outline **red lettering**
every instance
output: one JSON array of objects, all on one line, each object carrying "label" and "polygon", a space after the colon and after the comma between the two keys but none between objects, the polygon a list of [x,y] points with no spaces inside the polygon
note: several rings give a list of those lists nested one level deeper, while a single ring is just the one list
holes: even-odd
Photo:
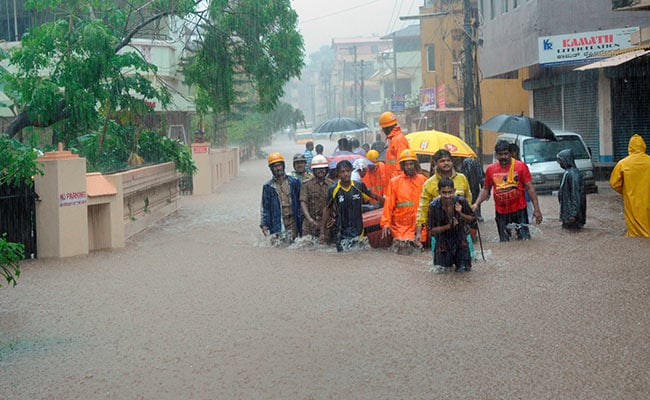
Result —
[{"label": "red lettering", "polygon": [[575,38],[565,39],[562,41],[563,47],[573,47],[590,45],[608,43],[613,43],[614,39],[612,34],[607,35],[602,35],[586,37]]}]

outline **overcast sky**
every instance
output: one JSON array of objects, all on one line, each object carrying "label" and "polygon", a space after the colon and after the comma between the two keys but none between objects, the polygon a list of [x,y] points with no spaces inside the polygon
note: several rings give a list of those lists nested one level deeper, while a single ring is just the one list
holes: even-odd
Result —
[{"label": "overcast sky", "polygon": [[398,17],[418,14],[419,8],[425,1],[421,0],[291,0],[293,7],[299,15],[299,29],[304,38],[307,55],[316,51],[323,45],[330,45],[332,38],[342,38],[362,36],[383,36],[418,21],[400,21]]}]

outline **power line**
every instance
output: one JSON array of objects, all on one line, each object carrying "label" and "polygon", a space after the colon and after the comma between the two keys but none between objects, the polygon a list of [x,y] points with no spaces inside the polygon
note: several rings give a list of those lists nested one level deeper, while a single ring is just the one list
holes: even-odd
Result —
[{"label": "power line", "polygon": [[356,6],[341,10],[328,14],[322,16],[316,17],[302,21],[299,22],[299,26],[300,25],[318,20],[341,14],[349,11],[363,7],[382,1],[383,0],[374,0]]}]

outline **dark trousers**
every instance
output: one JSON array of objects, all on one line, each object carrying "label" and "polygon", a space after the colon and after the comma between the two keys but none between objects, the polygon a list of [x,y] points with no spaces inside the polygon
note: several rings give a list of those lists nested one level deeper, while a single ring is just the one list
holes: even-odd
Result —
[{"label": "dark trousers", "polygon": [[506,242],[511,240],[512,234],[512,229],[514,229],[518,240],[528,240],[531,238],[528,226],[528,218],[527,209],[524,208],[512,213],[504,214],[496,213],[496,222],[500,240],[500,242]]}]

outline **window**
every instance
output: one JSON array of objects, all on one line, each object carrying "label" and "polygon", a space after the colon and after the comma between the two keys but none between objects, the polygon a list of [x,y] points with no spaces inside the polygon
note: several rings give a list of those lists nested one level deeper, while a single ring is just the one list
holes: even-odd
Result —
[{"label": "window", "polygon": [[503,0],[503,5],[502,14],[507,13],[509,10],[509,0]]},{"label": "window", "polygon": [[435,65],[435,48],[433,44],[430,44],[426,46],[427,61],[427,70],[428,72],[432,72],[436,70]]},{"label": "window", "polygon": [[496,15],[496,7],[495,0],[490,0],[490,18],[491,20],[495,19]]}]

